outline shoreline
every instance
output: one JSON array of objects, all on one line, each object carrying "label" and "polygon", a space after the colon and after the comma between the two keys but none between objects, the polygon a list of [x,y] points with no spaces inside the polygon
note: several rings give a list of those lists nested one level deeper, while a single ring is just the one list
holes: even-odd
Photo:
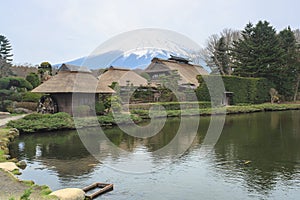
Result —
[{"label": "shoreline", "polygon": [[11,158],[9,150],[9,145],[15,138],[19,136],[18,130],[14,129],[5,128],[1,127],[0,130],[0,139],[1,143],[0,147],[0,164],[2,165],[0,169],[0,173],[1,181],[0,199],[4,198],[12,200],[19,199],[23,196],[29,195],[32,200],[37,199],[35,200],[50,199],[58,199],[48,195],[52,192],[48,186],[44,185],[36,185],[33,181],[29,180],[21,180],[15,175],[21,174],[20,169],[22,168],[19,161],[15,158]]},{"label": "shoreline", "polygon": [[174,110],[167,110],[163,111],[157,110],[153,111],[138,109],[132,109],[129,115],[126,113],[120,113],[97,116],[73,117],[66,113],[46,114],[31,114],[21,119],[9,122],[8,126],[19,130],[21,134],[37,134],[43,132],[48,132],[66,130],[74,130],[80,128],[94,127],[98,126],[110,128],[120,124],[128,124],[129,118],[136,124],[148,121],[152,118],[160,118],[165,117],[169,118],[174,117],[203,116],[229,115],[238,114],[243,114],[259,112],[286,111],[284,110],[300,110],[300,103],[294,104],[276,104],[264,103],[266,104],[245,105],[229,106],[225,107],[207,108],[194,109]]},{"label": "shoreline", "polygon": [[[300,110],[300,104],[299,103],[295,104],[260,104],[256,105],[234,106],[216,108],[216,112],[212,112],[212,109],[187,110],[188,114],[182,113],[182,116],[180,110],[172,110],[166,111],[168,118],[183,116],[196,116],[200,115],[201,116],[222,115],[245,114],[259,112],[268,112],[281,111],[296,110]],[[18,134],[9,134],[12,128],[2,126],[0,129],[0,137],[1,145],[7,149],[0,148],[0,163],[12,161],[15,163],[18,162],[15,158],[10,158],[9,151],[9,145],[12,140],[16,137],[18,137]],[[33,192],[35,195],[40,195],[37,199],[49,198],[49,195],[51,191],[49,187],[45,186],[38,186],[33,183],[33,181],[22,181],[17,178],[13,173],[4,171],[5,170],[0,170],[0,174],[5,173],[10,176],[13,175],[15,184],[22,185],[28,188],[33,188]],[[150,119],[149,114],[145,110],[141,113],[145,115],[138,115],[143,120],[137,123],[140,123],[146,121]],[[103,127],[113,127],[118,124],[111,124],[108,126]],[[19,196],[24,191],[18,191]],[[65,130],[67,129],[58,129],[54,131]],[[154,117],[165,117],[158,115]],[[195,113],[189,112],[194,111]],[[84,123],[86,119],[82,122]],[[69,130],[73,129],[68,129]]]}]

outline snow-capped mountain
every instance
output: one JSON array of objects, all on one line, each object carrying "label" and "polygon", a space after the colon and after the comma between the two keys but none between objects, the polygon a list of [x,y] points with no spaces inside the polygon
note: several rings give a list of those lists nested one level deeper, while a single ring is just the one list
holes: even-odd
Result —
[{"label": "snow-capped mountain", "polygon": [[[83,57],[70,61],[64,63],[81,66],[85,66],[91,69],[97,69],[106,68],[110,66],[132,69],[145,69],[150,64],[152,59],[155,57],[159,58],[166,59],[170,58],[170,55],[180,56],[181,57],[186,57],[173,52],[169,52],[165,50],[142,49],[123,53],[119,51],[115,51],[99,55]],[[204,61],[200,61],[200,63],[196,63],[206,68],[206,65]]]},{"label": "snow-capped mountain", "polygon": [[115,36],[107,40],[98,46],[89,56],[80,58],[66,63],[83,66],[86,66],[92,69],[106,68],[112,66],[122,67],[132,69],[140,68],[145,69],[150,64],[151,60],[155,57],[166,59],[170,58],[170,55],[187,58],[188,59],[197,62],[193,64],[199,64],[205,67],[204,62],[198,56],[201,49],[199,45],[187,37],[179,33],[169,30],[150,28],[144,28],[125,32]]}]

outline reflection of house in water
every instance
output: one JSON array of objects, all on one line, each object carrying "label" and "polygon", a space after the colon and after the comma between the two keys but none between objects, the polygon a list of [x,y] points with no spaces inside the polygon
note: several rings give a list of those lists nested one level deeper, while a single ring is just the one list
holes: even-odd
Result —
[{"label": "reflection of house in water", "polygon": [[[89,69],[82,67],[72,65],[62,64],[57,74],[36,88],[31,91],[37,93],[41,93],[50,94],[50,96],[57,104],[58,109],[56,111],[60,112],[64,112],[72,114],[72,106],[83,106],[81,105],[91,106],[95,101],[96,94],[105,93],[115,93],[112,89],[107,86],[103,84],[98,84],[98,80],[94,77]],[[72,98],[74,94],[76,94],[76,98]]]},{"label": "reflection of house in water", "polygon": [[167,60],[158,58],[153,58],[150,65],[147,67],[145,71],[150,75],[152,81],[155,82],[159,82],[160,77],[169,75],[173,72],[177,72],[180,77],[180,79],[178,82],[181,87],[183,87],[196,88],[199,84],[197,79],[197,75],[208,75],[208,73],[205,69],[198,65],[191,64],[190,65],[189,60],[179,57],[171,56],[172,57]]}]

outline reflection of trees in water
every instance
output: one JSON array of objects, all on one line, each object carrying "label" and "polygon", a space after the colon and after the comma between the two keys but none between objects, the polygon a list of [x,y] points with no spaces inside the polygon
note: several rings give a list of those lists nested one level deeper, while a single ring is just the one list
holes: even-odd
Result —
[{"label": "reflection of trees in water", "polygon": [[[20,160],[25,158],[30,161],[37,160],[41,162],[49,168],[56,171],[60,177],[75,176],[79,176],[85,174],[90,173],[93,169],[99,162],[86,150],[76,132],[77,131],[68,131],[70,132],[48,133],[37,135],[29,135],[21,136],[14,141],[10,148],[11,154],[16,158],[18,154]],[[21,143],[18,141],[22,141]]]},{"label": "reflection of trees in water", "polygon": [[[299,112],[291,111],[293,112],[283,112],[261,113],[245,115],[232,116],[228,117],[221,137],[218,143],[215,147],[215,159],[213,162],[217,163],[216,167],[219,174],[229,179],[233,177],[242,178],[245,182],[249,191],[256,191],[265,195],[275,188],[279,180],[288,184],[290,180],[295,180],[295,176],[299,176],[300,148],[299,150],[300,135],[299,131]],[[249,160],[249,164],[244,163]],[[231,124],[227,127],[228,122]]]},{"label": "reflection of trees in water", "polygon": [[[265,195],[275,188],[280,181],[288,184],[290,180],[296,180],[299,175],[300,151],[299,147],[300,139],[300,118],[299,111],[289,111],[287,112],[257,113],[254,114],[227,116],[225,127],[220,139],[215,147],[214,158],[212,165],[218,170],[218,175],[222,176],[229,180],[244,181],[249,191],[255,191]],[[74,176],[79,176],[90,173],[94,168],[98,161],[92,157],[83,144],[78,136],[76,131],[21,136],[15,140],[11,147],[11,153],[14,157],[18,155],[20,160],[26,158],[30,161],[37,159],[49,168],[55,170],[61,178],[66,178]],[[169,118],[161,132],[152,137],[145,139],[136,138],[124,133],[116,127],[105,130],[107,137],[117,146],[129,152],[133,152],[138,148],[142,146],[146,151],[151,153],[167,145],[175,136],[179,127],[180,119],[176,118]],[[204,138],[209,122],[209,118],[201,118],[197,138],[189,138],[189,131],[192,123],[182,124],[185,133],[183,138],[179,138],[177,143],[179,147],[192,139],[194,139],[191,147],[183,157],[189,156],[190,151],[198,151]],[[87,145],[91,146],[92,152],[99,152],[99,145],[106,146],[105,142],[93,140],[98,133],[94,132],[93,129],[85,129],[82,135],[86,134],[88,136]],[[168,152],[169,159],[175,156],[178,150],[175,148]],[[119,159],[124,155],[112,154],[112,159]],[[165,157],[153,156],[153,160],[164,160]],[[19,148],[20,142],[24,142],[23,147]],[[252,162],[248,164],[243,163],[248,160]]]}]

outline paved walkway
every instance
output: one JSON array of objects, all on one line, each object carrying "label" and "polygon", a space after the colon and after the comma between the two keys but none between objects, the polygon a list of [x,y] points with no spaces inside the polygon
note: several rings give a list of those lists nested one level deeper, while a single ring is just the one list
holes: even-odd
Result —
[{"label": "paved walkway", "polygon": [[24,114],[22,115],[12,116],[8,116],[4,118],[1,118],[0,121],[0,127],[1,127],[7,124],[9,121],[14,120],[20,119],[26,116],[28,114]]}]

